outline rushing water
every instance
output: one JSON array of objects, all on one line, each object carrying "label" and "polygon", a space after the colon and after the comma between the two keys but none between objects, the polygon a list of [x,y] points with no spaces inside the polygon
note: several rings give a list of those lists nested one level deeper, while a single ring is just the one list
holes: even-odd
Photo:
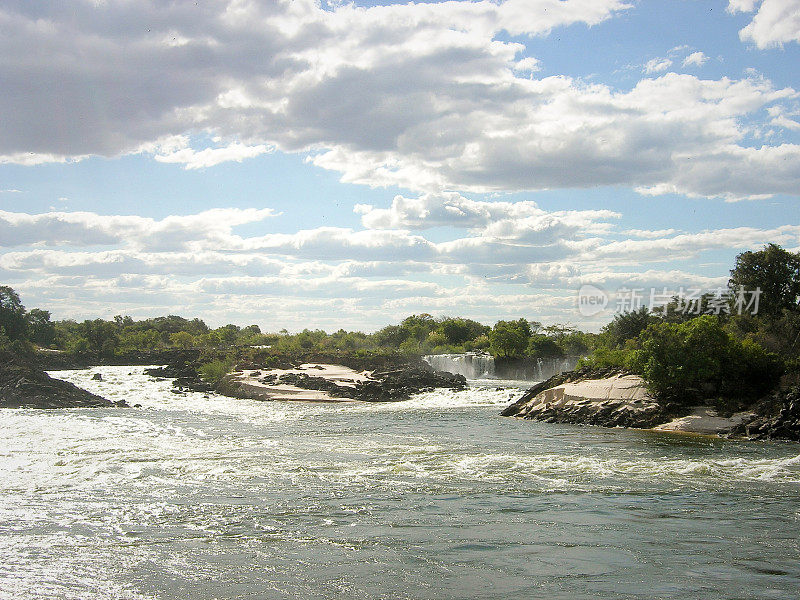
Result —
[{"label": "rushing water", "polygon": [[[800,445],[785,443],[754,443],[520,421],[497,416],[519,390],[485,387],[459,392],[434,392],[396,404],[288,404],[171,394],[169,383],[142,376],[142,367],[108,367],[56,374],[107,397],[142,403],[141,409],[0,410],[0,598],[141,599],[394,598],[564,598],[791,598],[800,590]],[[104,381],[90,381],[94,372],[102,372]]]},{"label": "rushing water", "polygon": [[498,369],[493,358],[490,354],[478,352],[467,352],[455,354],[436,354],[423,356],[423,360],[435,369],[461,375],[470,380],[500,379],[505,380],[523,380],[529,383],[533,381],[543,381],[557,374],[574,369],[579,360],[579,356],[573,356],[558,358],[539,358],[535,360],[523,361],[519,364],[505,364],[502,368]]}]

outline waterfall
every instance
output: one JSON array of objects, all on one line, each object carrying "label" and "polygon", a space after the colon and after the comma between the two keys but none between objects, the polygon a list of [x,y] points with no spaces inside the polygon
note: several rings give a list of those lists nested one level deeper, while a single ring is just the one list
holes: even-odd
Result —
[{"label": "waterfall", "polygon": [[427,355],[422,357],[433,369],[462,375],[468,379],[483,379],[492,378],[508,380],[531,381],[543,381],[556,374],[574,369],[580,357],[576,356],[571,356],[560,358],[532,358],[503,361],[496,364],[494,358],[486,353],[469,352],[461,354],[449,354]]},{"label": "waterfall", "polygon": [[436,370],[449,372],[462,375],[468,379],[494,378],[495,374],[495,368],[494,359],[491,355],[483,353],[475,353],[471,352],[462,354],[447,354],[429,355],[423,356],[423,360]]}]

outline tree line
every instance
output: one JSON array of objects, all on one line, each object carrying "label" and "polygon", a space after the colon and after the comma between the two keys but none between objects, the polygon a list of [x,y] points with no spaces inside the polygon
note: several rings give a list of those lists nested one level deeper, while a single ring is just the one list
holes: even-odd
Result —
[{"label": "tree line", "polygon": [[240,347],[270,348],[274,353],[291,355],[312,352],[346,352],[364,355],[376,352],[394,352],[411,355],[484,351],[500,358],[557,357],[586,354],[594,347],[596,335],[582,332],[569,326],[555,325],[544,327],[541,323],[523,318],[508,321],[502,320],[490,326],[462,317],[435,317],[426,313],[410,315],[396,325],[390,325],[370,334],[342,329],[332,333],[307,329],[293,335],[285,330],[275,333],[263,333],[257,324],[244,327],[231,324],[212,329],[200,318],[188,319],[174,315],[137,320],[127,316],[117,316],[110,320],[101,319],[52,321],[50,312],[37,308],[26,310],[17,292],[8,286],[0,286],[0,346],[31,344],[43,348],[62,351],[72,354],[91,354],[109,357],[165,349],[208,349],[221,350]]}]

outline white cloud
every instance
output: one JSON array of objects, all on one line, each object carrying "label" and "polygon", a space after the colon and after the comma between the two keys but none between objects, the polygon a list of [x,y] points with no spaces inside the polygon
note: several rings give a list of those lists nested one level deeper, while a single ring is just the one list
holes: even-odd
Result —
[{"label": "white cloud", "polygon": [[273,148],[264,144],[249,146],[236,142],[225,147],[215,148],[207,148],[198,151],[188,147],[169,151],[165,153],[155,155],[155,160],[166,163],[176,163],[183,164],[186,169],[197,169],[209,167],[226,162],[234,161],[239,162],[245,159],[272,152]]},{"label": "white cloud", "polygon": [[[256,322],[274,330],[294,324],[369,329],[385,324],[389,315],[407,309],[464,314],[489,321],[520,314],[550,322],[580,319],[574,308],[575,291],[584,281],[606,286],[636,285],[650,287],[716,283],[725,279],[727,265],[720,267],[721,276],[695,274],[670,267],[676,261],[691,259],[710,251],[748,249],[773,241],[791,249],[800,246],[800,226],[790,225],[768,229],[745,227],[688,233],[671,230],[623,230],[631,238],[621,240],[614,224],[621,215],[608,211],[545,211],[532,202],[478,201],[456,194],[395,198],[389,208],[360,207],[367,229],[324,227],[287,233],[235,233],[236,225],[255,224],[275,214],[270,210],[221,209],[157,220],[121,215],[101,216],[93,213],[63,212],[34,215],[0,212],[0,238],[8,249],[0,254],[0,274],[22,294],[27,306],[43,306],[54,311],[57,317],[85,318],[126,313],[137,317],[166,313],[203,316],[213,324]],[[457,218],[449,222],[459,237],[449,241],[433,241],[431,227],[446,224],[455,210]],[[648,267],[648,263],[665,265],[663,269]]]},{"label": "white cloud", "polygon": [[760,3],[756,0],[729,0],[728,10],[733,13],[742,12],[753,12],[758,7],[756,13],[750,23],[739,32],[740,40],[754,43],[760,49],[764,49],[783,46],[785,43],[800,42],[800,0],[764,0]]},{"label": "white cloud", "polygon": [[[57,5],[34,10],[29,3],[7,3],[0,11],[0,52],[9,57],[0,68],[5,85],[0,104],[0,161],[32,164],[52,160],[75,160],[94,154],[109,156],[148,151],[158,160],[200,168],[262,154],[275,148],[286,152],[309,151],[313,164],[339,172],[344,181],[377,186],[400,186],[417,191],[506,191],[617,185],[652,189],[665,185],[703,196],[707,187],[727,197],[760,196],[786,191],[772,180],[755,178],[746,192],[724,178],[697,186],[681,176],[684,156],[702,158],[709,171],[695,176],[706,181],[721,170],[707,160],[709,150],[731,145],[724,168],[745,169],[746,157],[735,152],[749,133],[740,123],[759,119],[762,110],[787,101],[795,91],[774,89],[769,82],[756,79],[707,81],[671,73],[645,79],[628,92],[560,76],[534,78],[537,57],[519,58],[525,49],[519,42],[499,41],[502,29],[514,35],[546,35],[556,27],[579,23],[591,26],[630,8],[619,0],[523,0],[397,4],[364,8],[344,4],[325,11],[312,0],[266,3],[242,1],[211,4],[110,1],[101,5],[86,0],[73,3],[69,12]],[[653,62],[651,74],[667,63],[678,56]],[[789,189],[798,189],[800,176],[794,176]],[[694,65],[700,58],[696,52],[685,59]],[[786,172],[800,173],[795,161]]]},{"label": "white cloud", "polygon": [[653,230],[648,230],[632,229],[622,232],[623,234],[641,238],[652,239],[665,237],[677,233],[675,229],[669,228],[671,229]]},{"label": "white cloud", "polygon": [[671,59],[665,58],[655,58],[648,61],[643,68],[643,72],[650,74],[659,73],[665,71],[671,67],[673,63]]},{"label": "white cloud", "polygon": [[535,230],[540,231],[562,227],[566,229],[598,232],[598,227],[605,229],[606,225],[600,224],[610,219],[619,218],[619,214],[609,210],[548,212],[539,208],[535,202],[529,201],[511,202],[470,200],[457,193],[425,194],[415,198],[395,196],[389,209],[379,209],[369,205],[356,205],[355,212],[362,214],[362,224],[368,229],[404,229],[419,230],[436,227],[449,227],[482,230],[487,234],[499,237],[518,237],[518,232]]},{"label": "white cloud", "polygon": [[193,215],[181,216],[170,216],[160,220],[136,216],[116,215],[107,216],[89,212],[54,212],[38,214],[17,213],[0,210],[0,247],[10,247],[32,245],[48,245],[101,246],[122,243],[141,249],[147,248],[154,251],[186,248],[199,241],[212,245],[234,237],[231,232],[233,227],[261,221],[276,215],[272,209],[232,209],[214,209]]},{"label": "white cloud", "polygon": [[729,0],[728,8],[727,9],[730,13],[735,14],[739,12],[750,12],[754,11],[756,7],[760,0]]},{"label": "white cloud", "polygon": [[533,57],[527,57],[515,62],[512,67],[514,71],[523,72],[527,72],[532,73],[541,70],[541,66],[539,60]]},{"label": "white cloud", "polygon": [[697,51],[692,53],[685,57],[682,63],[683,67],[692,66],[701,66],[708,61],[708,57],[701,51]]},{"label": "white cloud", "polygon": [[639,240],[629,240],[609,242],[592,250],[592,255],[584,258],[588,260],[604,261],[614,260],[616,264],[624,264],[637,265],[643,262],[665,262],[695,257],[706,251],[717,249],[755,248],[770,243],[776,243],[791,248],[800,244],[800,225],[787,225],[767,230],[750,227],[729,228],[695,233],[685,233],[668,237]]}]

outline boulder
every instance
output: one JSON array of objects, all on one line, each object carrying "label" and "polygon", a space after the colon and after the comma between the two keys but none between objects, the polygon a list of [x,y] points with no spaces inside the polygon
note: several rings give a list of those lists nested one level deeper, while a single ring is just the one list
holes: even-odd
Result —
[{"label": "boulder", "polygon": [[78,387],[71,383],[53,378],[23,358],[9,353],[1,353],[0,358],[0,408],[33,408],[44,409],[67,408],[93,408],[124,407],[128,406],[124,401],[112,402]]},{"label": "boulder", "polygon": [[516,402],[503,411],[501,415],[557,423],[585,424],[615,427],[649,428],[663,422],[666,417],[663,408],[648,391],[643,380],[638,376],[615,370],[598,371],[575,371],[558,375],[531,388]]},{"label": "boulder", "polygon": [[793,441],[800,441],[800,387],[796,387],[777,392],[763,399],[755,408],[755,415],[732,430],[731,434],[737,436],[743,436],[753,440],[770,439],[781,439]]}]

